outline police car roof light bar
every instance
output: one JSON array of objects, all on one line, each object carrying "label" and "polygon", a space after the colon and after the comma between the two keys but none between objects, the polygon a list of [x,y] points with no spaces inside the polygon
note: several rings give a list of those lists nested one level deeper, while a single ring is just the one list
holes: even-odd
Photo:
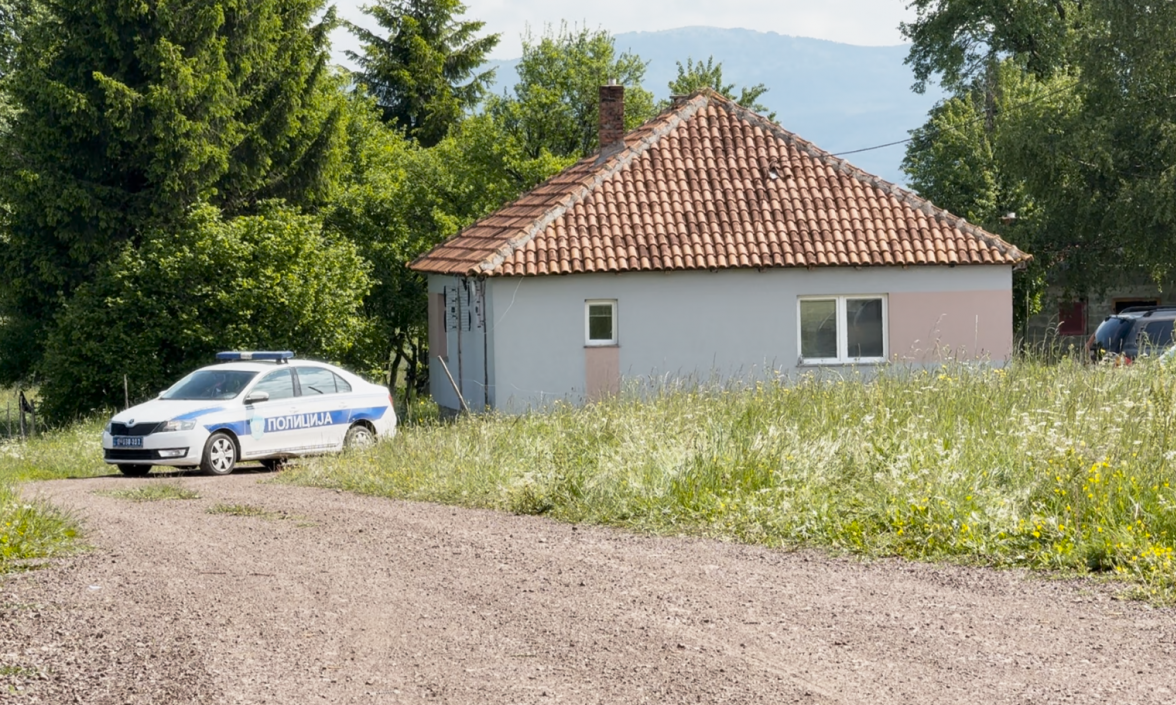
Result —
[{"label": "police car roof light bar", "polygon": [[216,359],[223,362],[232,361],[273,361],[282,363],[294,357],[293,351],[225,351],[216,354]]}]

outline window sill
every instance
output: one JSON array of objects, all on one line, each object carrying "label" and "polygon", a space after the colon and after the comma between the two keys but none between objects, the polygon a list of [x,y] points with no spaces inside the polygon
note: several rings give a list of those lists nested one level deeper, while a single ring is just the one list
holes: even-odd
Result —
[{"label": "window sill", "polygon": [[586,349],[613,348],[618,348],[620,347],[618,343],[606,343],[602,344],[588,344],[583,347]]},{"label": "window sill", "polygon": [[871,360],[869,361],[847,361],[825,362],[814,362],[802,361],[797,364],[797,368],[844,368],[871,367],[889,364],[889,360]]}]

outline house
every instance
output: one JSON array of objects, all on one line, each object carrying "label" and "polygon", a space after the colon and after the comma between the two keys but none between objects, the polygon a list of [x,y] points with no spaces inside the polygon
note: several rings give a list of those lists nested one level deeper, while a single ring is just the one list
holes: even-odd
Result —
[{"label": "house", "polygon": [[443,408],[457,409],[457,387],[470,407],[519,411],[563,400],[582,402],[618,392],[624,378],[700,377],[707,380],[756,379],[808,369],[861,367],[896,361],[933,365],[945,357],[1007,361],[1013,350],[1012,271],[1031,257],[999,238],[820,149],[766,119],[709,90],[676,100],[670,108],[638,129],[623,133],[623,87],[601,88],[600,154],[586,158],[416,259],[411,267],[428,274],[432,395]]},{"label": "house", "polygon": [[1072,350],[1083,355],[1089,338],[1106,318],[1131,307],[1150,306],[1176,306],[1176,281],[1169,280],[1158,284],[1145,272],[1140,271],[1135,276],[1125,275],[1105,293],[1079,297],[1067,293],[1059,287],[1051,287],[1045,293],[1042,309],[1035,314],[1026,316],[1024,329],[1021,334],[1025,341],[1042,349],[1063,353]]}]

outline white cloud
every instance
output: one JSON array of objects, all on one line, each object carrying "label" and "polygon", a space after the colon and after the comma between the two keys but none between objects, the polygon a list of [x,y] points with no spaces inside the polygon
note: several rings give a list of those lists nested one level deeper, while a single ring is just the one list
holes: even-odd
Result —
[{"label": "white cloud", "polygon": [[[548,25],[558,26],[562,22],[603,28],[613,34],[635,31],[655,31],[690,26],[707,26],[750,29],[787,35],[810,37],[858,45],[894,45],[904,42],[898,30],[898,23],[914,17],[905,7],[909,0],[719,0],[677,0],[673,2],[637,2],[630,0],[464,0],[467,8],[464,18],[486,22],[485,33],[502,33],[502,41],[492,58],[513,58],[521,55],[521,36],[528,26],[537,35]],[[360,24],[368,24],[359,9],[365,0],[335,0],[341,16]],[[355,48],[350,36],[340,32],[334,37],[338,48]]]}]

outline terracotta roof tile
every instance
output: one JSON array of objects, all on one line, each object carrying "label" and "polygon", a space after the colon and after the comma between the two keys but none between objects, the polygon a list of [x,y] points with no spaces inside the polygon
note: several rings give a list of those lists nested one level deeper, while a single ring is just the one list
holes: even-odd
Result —
[{"label": "terracotta roof tile", "polygon": [[588,157],[418,258],[412,265],[417,271],[466,275],[507,276],[603,272],[782,267],[989,264],[1014,265],[1031,257],[1008,243],[901,188],[866,173],[713,92],[705,91],[679,103],[625,137],[625,148],[609,155]]}]

